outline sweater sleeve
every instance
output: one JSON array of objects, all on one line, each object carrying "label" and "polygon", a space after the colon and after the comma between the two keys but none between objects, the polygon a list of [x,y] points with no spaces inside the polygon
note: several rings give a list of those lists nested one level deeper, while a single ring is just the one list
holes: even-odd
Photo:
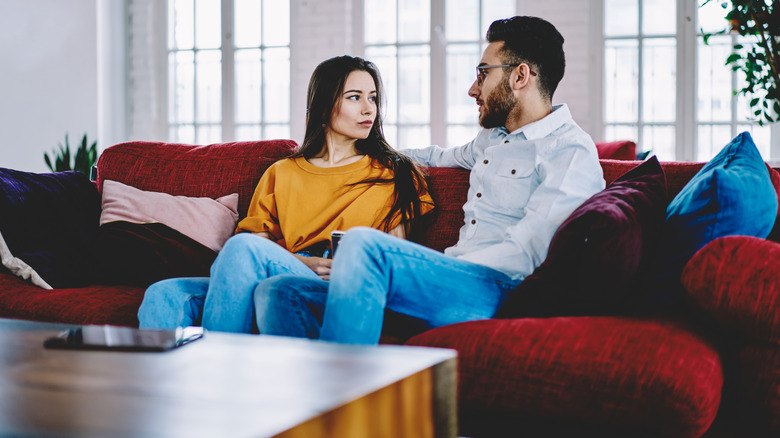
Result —
[{"label": "sweater sleeve", "polygon": [[277,166],[273,165],[266,170],[256,188],[248,210],[247,217],[242,220],[238,223],[236,232],[246,231],[251,232],[269,232],[277,241],[284,237],[281,231],[274,192],[276,180],[276,174]]}]

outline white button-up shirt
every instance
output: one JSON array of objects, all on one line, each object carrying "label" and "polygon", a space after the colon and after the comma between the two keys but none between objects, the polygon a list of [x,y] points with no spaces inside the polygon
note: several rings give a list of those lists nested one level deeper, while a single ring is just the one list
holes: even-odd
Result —
[{"label": "white button-up shirt", "polygon": [[470,184],[467,201],[464,205],[465,219],[457,244],[445,250],[445,254],[496,269],[515,279],[523,279],[544,261],[552,238],[557,229],[570,214],[587,199],[604,188],[605,184],[595,145],[590,137],[574,122],[567,105],[556,105],[549,116],[524,126],[509,134],[505,128],[482,129],[474,140],[463,146],[445,149],[437,146],[401,151],[426,166],[441,167],[458,167],[470,169]]}]

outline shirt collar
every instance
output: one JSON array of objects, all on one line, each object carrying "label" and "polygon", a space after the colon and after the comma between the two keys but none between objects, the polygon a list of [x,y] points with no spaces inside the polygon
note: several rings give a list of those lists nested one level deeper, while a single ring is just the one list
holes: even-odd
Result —
[{"label": "shirt collar", "polygon": [[560,104],[552,107],[552,112],[545,117],[537,121],[528,124],[510,133],[503,127],[494,130],[494,135],[506,136],[507,135],[523,135],[528,140],[533,140],[543,138],[547,136],[571,120],[571,114],[566,104]]}]

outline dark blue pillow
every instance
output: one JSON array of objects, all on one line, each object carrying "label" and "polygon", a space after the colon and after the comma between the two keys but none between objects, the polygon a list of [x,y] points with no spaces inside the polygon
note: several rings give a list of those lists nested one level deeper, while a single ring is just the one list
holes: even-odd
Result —
[{"label": "dark blue pillow", "polygon": [[733,235],[744,235],[763,238],[768,236],[776,219],[778,208],[778,199],[767,168],[749,133],[744,132],[739,135],[699,171],[670,203],[667,211],[660,251],[656,260],[656,268],[645,289],[647,305],[666,307],[679,302],[684,293],[680,278],[683,267],[697,251],[716,238]]},{"label": "dark blue pillow", "polygon": [[91,269],[88,261],[89,249],[98,229],[101,207],[101,197],[93,182],[80,172],[64,172],[39,174],[0,168],[0,231],[12,255],[26,262],[50,285],[55,288],[83,286],[90,283]]}]

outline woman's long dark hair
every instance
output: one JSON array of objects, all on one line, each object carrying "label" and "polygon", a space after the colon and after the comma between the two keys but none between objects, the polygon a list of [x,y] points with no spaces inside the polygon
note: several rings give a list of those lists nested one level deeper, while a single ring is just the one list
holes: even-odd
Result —
[{"label": "woman's long dark hair", "polygon": [[330,125],[333,112],[340,103],[347,77],[354,71],[365,71],[372,76],[377,91],[376,95],[377,115],[368,137],[364,139],[358,139],[355,146],[359,153],[367,155],[393,172],[393,179],[373,179],[361,181],[355,184],[374,183],[394,183],[395,198],[390,211],[381,224],[385,231],[390,231],[393,218],[399,214],[407,236],[411,234],[411,226],[414,220],[420,218],[421,196],[424,192],[425,184],[423,171],[408,157],[394,150],[385,139],[382,127],[383,86],[376,64],[362,58],[349,56],[339,56],[327,60],[318,65],[311,77],[308,89],[306,127],[303,143],[293,157],[302,156],[309,159],[321,153],[326,141],[326,127]]}]

